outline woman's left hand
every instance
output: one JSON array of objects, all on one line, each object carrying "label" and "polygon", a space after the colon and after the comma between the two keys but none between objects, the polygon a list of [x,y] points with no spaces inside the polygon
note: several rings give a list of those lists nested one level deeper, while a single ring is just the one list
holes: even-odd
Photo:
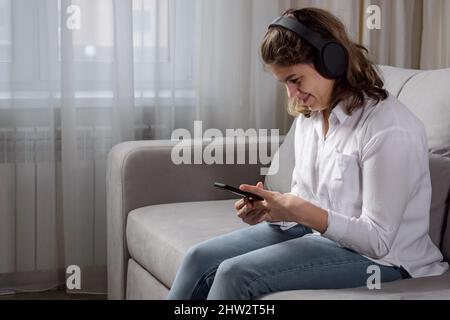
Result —
[{"label": "woman's left hand", "polygon": [[246,184],[240,185],[240,190],[251,192],[264,198],[264,201],[248,200],[241,200],[245,202],[245,206],[238,212],[237,216],[241,218],[245,222],[252,225],[265,221],[269,222],[288,221],[297,222],[293,209],[301,203],[302,199],[292,194],[283,194],[279,192],[270,191],[263,188],[262,182],[258,182],[256,186]]}]

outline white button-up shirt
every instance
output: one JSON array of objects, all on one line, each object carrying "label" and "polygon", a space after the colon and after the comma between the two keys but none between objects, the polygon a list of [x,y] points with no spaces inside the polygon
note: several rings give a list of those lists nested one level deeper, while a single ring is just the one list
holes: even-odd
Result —
[{"label": "white button-up shirt", "polygon": [[[412,112],[393,96],[389,94],[389,98],[373,106],[373,101],[369,101],[365,106],[354,111],[351,116],[346,115],[339,103],[329,115],[329,128],[325,137],[323,131],[323,112],[313,112],[310,118],[300,116],[296,118],[295,145],[295,167],[293,174],[291,193],[296,195],[320,207],[328,212],[328,227],[323,236],[333,240],[343,247],[351,249],[379,264],[391,266],[402,266],[414,277],[440,275],[448,269],[448,264],[442,261],[442,254],[432,242],[428,234],[431,197],[431,187],[427,138],[424,126]],[[280,228],[287,229],[296,223],[282,223]]]}]

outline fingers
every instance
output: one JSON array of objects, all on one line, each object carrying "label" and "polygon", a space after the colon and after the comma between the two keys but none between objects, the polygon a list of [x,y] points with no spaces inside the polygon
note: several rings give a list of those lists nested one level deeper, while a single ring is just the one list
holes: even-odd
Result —
[{"label": "fingers", "polygon": [[254,206],[253,201],[247,198],[242,198],[237,201],[236,201],[234,205],[236,210],[240,210],[244,205],[248,205],[250,208]]},{"label": "fingers", "polygon": [[244,198],[239,199],[238,201],[236,201],[234,205],[236,210],[240,210],[245,204]]},{"label": "fingers", "polygon": [[266,211],[262,209],[258,209],[252,211],[242,218],[243,222],[248,223],[246,224],[252,225],[256,224],[264,220],[265,212]]},{"label": "fingers", "polygon": [[243,206],[239,209],[237,211],[237,216],[242,219],[243,218],[250,213],[251,209],[246,205]]},{"label": "fingers", "polygon": [[[267,209],[263,201],[253,201],[246,198],[242,198],[235,202],[234,206],[237,211],[237,216],[242,219],[245,223],[252,224],[259,223],[264,215],[264,213]],[[259,190],[257,191],[265,192],[264,187],[262,182],[257,182],[256,186],[246,185],[241,185],[239,189],[246,191],[251,191],[249,190],[245,190],[246,186]],[[252,190],[253,193],[258,194],[258,193]]]},{"label": "fingers", "polygon": [[267,217],[268,215],[266,211],[264,210],[263,209],[260,215],[254,217],[256,218],[248,222],[248,224],[253,225],[257,224],[263,221],[267,221]]},{"label": "fingers", "polygon": [[256,201],[244,200],[245,204],[239,209],[237,209],[237,216],[242,219],[248,215],[254,213],[254,211],[263,210],[267,210],[267,209],[264,205],[263,206],[261,201]]},{"label": "fingers", "polygon": [[273,192],[263,189],[263,185],[261,182],[257,182],[259,183],[255,186],[250,185],[246,184],[243,184],[239,187],[241,190],[253,193],[262,197],[266,200],[271,198]]},{"label": "fingers", "polygon": [[266,201],[255,201],[245,198],[241,199],[235,202],[235,207],[237,211],[237,216],[242,219],[246,223],[252,225],[257,224],[263,221],[268,220],[272,220],[270,213],[270,209],[269,202],[273,200],[276,193],[268,190],[265,190],[262,182],[258,182],[255,186],[246,184],[243,184],[239,187],[241,190],[251,192],[264,198]]},{"label": "fingers", "polygon": [[238,208],[237,216],[240,218],[242,218],[249,214],[251,211],[255,210],[254,206],[252,202],[244,199],[240,199],[243,200],[244,204],[239,210]]}]

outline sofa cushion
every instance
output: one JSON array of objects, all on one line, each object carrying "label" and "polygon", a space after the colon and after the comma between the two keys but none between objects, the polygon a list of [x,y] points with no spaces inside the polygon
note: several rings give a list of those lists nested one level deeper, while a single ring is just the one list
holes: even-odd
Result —
[{"label": "sofa cushion", "polygon": [[144,207],[131,211],[127,219],[126,235],[128,248],[131,257],[148,271],[164,285],[170,288],[175,277],[178,268],[184,255],[190,247],[204,240],[248,226],[235,216],[234,200],[223,200],[165,204]]},{"label": "sofa cushion", "polygon": [[274,293],[261,297],[262,300],[270,299],[273,300],[326,300],[335,299],[350,300],[400,299],[434,299],[439,300],[446,299],[450,299],[450,271],[449,271],[440,276],[427,277],[406,279],[392,282],[381,283],[381,289],[370,290],[366,287],[339,289],[315,290],[296,290]]},{"label": "sofa cushion", "polygon": [[399,95],[399,100],[405,104],[424,124],[427,132],[429,147],[434,150],[441,150],[450,149],[450,69],[444,69],[427,71],[423,71],[414,75],[404,86]]},{"label": "sofa cushion", "polygon": [[446,223],[446,228],[443,239],[442,244],[442,251],[444,258],[445,261],[450,262],[450,206],[449,204],[449,209],[446,218],[447,222]]},{"label": "sofa cushion", "polygon": [[167,297],[169,289],[161,283],[146,270],[141,266],[133,259],[129,259],[127,267],[126,300],[165,300]]},{"label": "sofa cushion", "polygon": [[442,237],[446,227],[445,225],[447,217],[449,205],[450,185],[450,159],[439,155],[430,154],[429,160],[430,166],[430,173],[432,185],[432,195],[430,213],[430,222],[429,233],[432,240],[437,246],[443,249]]},{"label": "sofa cushion", "polygon": [[450,262],[450,204],[449,206],[446,219],[447,221],[446,225],[447,225],[446,229],[445,230],[444,236],[442,240],[442,253],[444,256],[444,260],[448,262]]},{"label": "sofa cushion", "polygon": [[384,87],[392,94],[397,97],[409,79],[410,79],[416,74],[422,72],[419,70],[411,69],[407,69],[389,66],[381,65],[377,65],[379,71],[384,83]]}]

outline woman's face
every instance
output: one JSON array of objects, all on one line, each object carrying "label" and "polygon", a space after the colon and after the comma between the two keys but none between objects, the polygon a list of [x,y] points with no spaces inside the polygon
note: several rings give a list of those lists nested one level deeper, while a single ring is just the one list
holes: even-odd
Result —
[{"label": "woman's face", "polygon": [[266,65],[266,67],[281,83],[285,84],[289,99],[295,99],[299,101],[303,100],[302,104],[308,106],[311,111],[320,111],[328,108],[333,87],[335,80],[331,80],[323,77],[318,73],[312,64],[299,64],[287,67],[282,67],[274,65]]}]

